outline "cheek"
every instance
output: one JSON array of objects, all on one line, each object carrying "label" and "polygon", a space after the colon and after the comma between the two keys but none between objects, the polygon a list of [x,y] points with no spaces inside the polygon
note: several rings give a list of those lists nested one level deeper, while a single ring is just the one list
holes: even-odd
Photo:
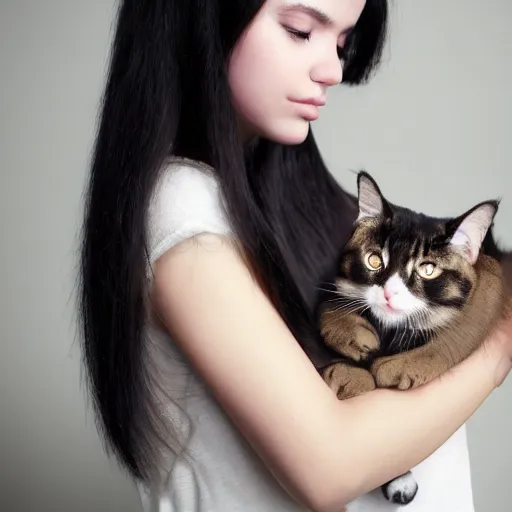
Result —
[{"label": "cheek", "polygon": [[355,282],[366,285],[371,286],[378,283],[378,275],[373,273],[368,270],[361,257],[359,254],[354,253],[347,256],[348,263],[350,266],[350,278]]},{"label": "cheek", "polygon": [[357,254],[353,251],[347,251],[342,254],[340,259],[339,270],[341,276],[354,280],[354,275],[356,271],[357,259]]},{"label": "cheek", "polygon": [[[263,32],[259,26],[253,26],[236,46],[229,61],[228,76],[234,106],[243,126],[255,135],[261,135],[281,143],[301,143],[309,132],[309,123],[293,113],[292,104],[286,99],[295,92],[288,89],[296,83],[293,63],[298,61],[288,54],[287,47],[276,33]],[[279,51],[274,50],[279,45]]]},{"label": "cheek", "polygon": [[365,294],[365,298],[368,304],[372,306],[378,306],[383,305],[385,301],[383,291],[381,287],[376,285],[372,285],[374,286],[369,286],[366,290]]},{"label": "cheek", "polygon": [[403,290],[390,300],[393,306],[402,311],[408,312],[417,308],[423,305],[423,301],[412,292],[408,290]]},{"label": "cheek", "polygon": [[250,33],[241,40],[235,48],[231,57],[228,71],[229,83],[235,107],[238,112],[245,117],[263,114],[269,97],[269,93],[272,91],[274,78],[270,72],[271,64],[261,57],[266,48],[260,48],[259,52],[256,43]]},{"label": "cheek", "polygon": [[403,280],[400,280],[399,285],[394,284],[392,287],[397,292],[395,296],[391,297],[390,301],[393,306],[404,312],[408,312],[424,306],[424,301],[423,297],[424,295],[417,283],[410,282],[406,285]]},{"label": "cheek", "polygon": [[459,274],[446,271],[444,275],[435,280],[427,281],[424,286],[426,295],[434,303],[445,306],[461,307],[467,302],[471,295],[473,287],[472,281],[465,276]]}]

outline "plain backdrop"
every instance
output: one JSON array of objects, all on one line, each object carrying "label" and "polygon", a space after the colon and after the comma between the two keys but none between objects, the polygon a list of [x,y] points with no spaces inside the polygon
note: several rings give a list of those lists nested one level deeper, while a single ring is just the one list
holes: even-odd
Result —
[{"label": "plain backdrop", "polygon": [[[114,0],[1,0],[0,5],[1,90],[0,95],[0,241],[0,337],[1,341],[0,478],[0,510],[7,512],[80,511],[136,512],[140,509],[138,495],[130,482],[104,454],[81,386],[79,349],[76,338],[74,304],[77,238],[83,190],[106,67],[116,6]],[[436,215],[456,215],[484,198],[504,197],[496,223],[497,236],[512,246],[511,100],[510,85],[512,3],[504,0],[428,0],[393,0],[391,36],[381,71],[366,88],[330,90],[328,107],[313,127],[329,167],[344,186],[355,192],[355,169],[366,168],[378,181],[390,200]],[[481,407],[468,424],[475,501],[478,512],[509,512],[510,476],[512,472],[511,378]]]}]

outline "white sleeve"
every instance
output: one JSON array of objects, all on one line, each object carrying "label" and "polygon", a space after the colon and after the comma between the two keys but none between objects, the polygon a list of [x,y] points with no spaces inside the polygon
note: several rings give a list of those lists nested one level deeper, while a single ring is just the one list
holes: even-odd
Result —
[{"label": "white sleeve", "polygon": [[418,491],[413,501],[405,507],[391,504],[385,500],[380,488],[355,500],[347,508],[347,512],[397,512],[402,510],[409,512],[474,512],[474,508],[469,455],[465,425],[463,425],[451,438],[429,457],[411,470],[418,485]]},{"label": "white sleeve", "polygon": [[149,255],[149,263],[151,267],[157,259],[169,249],[184,240],[204,232],[226,235],[231,233],[216,177],[211,169],[196,162],[185,160],[177,160],[164,168],[154,189],[149,206],[147,220],[147,240]]}]

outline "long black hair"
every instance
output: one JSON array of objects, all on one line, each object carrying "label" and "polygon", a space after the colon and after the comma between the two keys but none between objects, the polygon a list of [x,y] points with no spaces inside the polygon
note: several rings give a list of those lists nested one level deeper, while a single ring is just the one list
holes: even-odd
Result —
[{"label": "long black hair", "polygon": [[[319,341],[314,312],[318,283],[332,272],[355,215],[353,198],[342,190],[326,168],[311,132],[302,144],[288,147],[263,139],[245,148],[240,141],[226,74],[226,64],[236,42],[265,1],[261,0],[121,0],[85,200],[85,215],[81,241],[79,315],[84,364],[99,428],[106,445],[135,479],[150,481],[156,474],[162,450],[171,449],[168,440],[172,428],[157,407],[150,387],[151,371],[144,363],[145,288],[147,256],[145,225],[149,200],[162,164],[170,154],[203,161],[215,169],[238,242],[260,276],[275,305],[302,347],[319,368],[326,360]],[[388,8],[385,0],[367,0],[361,17],[347,41],[348,58],[344,71],[344,83],[357,84],[367,81],[379,61],[386,34]]]}]

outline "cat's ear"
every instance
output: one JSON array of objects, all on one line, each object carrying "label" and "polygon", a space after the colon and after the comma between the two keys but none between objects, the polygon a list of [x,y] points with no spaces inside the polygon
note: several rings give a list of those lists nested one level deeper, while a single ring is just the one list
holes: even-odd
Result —
[{"label": "cat's ear", "polygon": [[357,220],[369,217],[390,217],[392,213],[390,205],[383,196],[376,182],[369,174],[364,171],[360,171],[358,174],[357,185],[358,183],[358,202],[359,212]]},{"label": "cat's ear", "polygon": [[450,239],[450,243],[454,248],[462,253],[472,265],[477,261],[481,249],[482,243],[490,227],[492,226],[494,218],[499,206],[499,201],[486,201],[475,206],[466,213],[450,222],[448,226],[449,230],[453,233]]}]

